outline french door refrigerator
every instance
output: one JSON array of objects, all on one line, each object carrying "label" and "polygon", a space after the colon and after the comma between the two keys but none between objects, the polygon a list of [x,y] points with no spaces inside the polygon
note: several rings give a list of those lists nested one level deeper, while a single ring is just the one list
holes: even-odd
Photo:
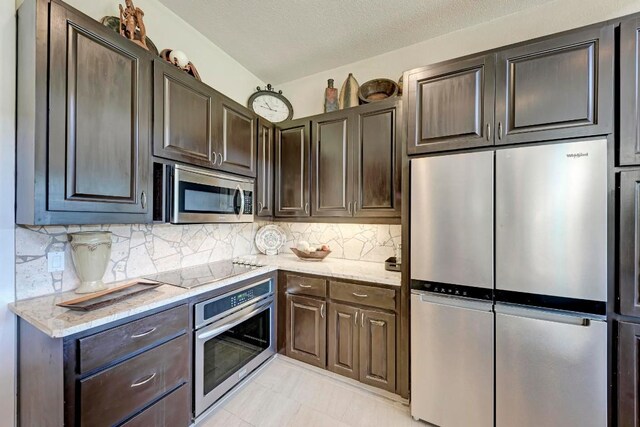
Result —
[{"label": "french door refrigerator", "polygon": [[412,303],[411,310],[412,416],[442,427],[474,425],[519,426],[604,426],[607,421],[607,342],[605,310],[607,283],[607,180],[606,139],[541,145],[424,158],[411,161],[411,255]]}]

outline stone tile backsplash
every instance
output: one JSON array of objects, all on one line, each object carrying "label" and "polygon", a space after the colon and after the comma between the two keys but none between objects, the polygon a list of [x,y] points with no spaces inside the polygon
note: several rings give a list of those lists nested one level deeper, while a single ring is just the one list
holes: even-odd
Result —
[{"label": "stone tile backsplash", "polygon": [[[267,222],[257,222],[250,224],[215,224],[181,225],[159,224],[80,226],[16,227],[16,299],[24,299],[52,293],[70,290],[76,287],[79,281],[75,273],[67,240],[67,233],[90,230],[107,230],[113,233],[113,241],[111,258],[104,277],[105,282],[119,281],[159,272],[257,253],[254,241],[256,231]],[[313,244],[328,243],[333,251],[330,257],[379,262],[395,254],[395,246],[400,243],[400,225],[340,224],[308,223],[279,223],[287,235],[285,250],[299,240],[306,240]],[[65,268],[63,272],[49,273],[47,266],[47,253],[65,251]]]}]

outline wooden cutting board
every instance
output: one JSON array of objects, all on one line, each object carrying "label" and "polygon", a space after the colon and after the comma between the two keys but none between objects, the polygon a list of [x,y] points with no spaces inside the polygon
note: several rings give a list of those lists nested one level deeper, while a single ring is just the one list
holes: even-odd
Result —
[{"label": "wooden cutting board", "polygon": [[77,298],[62,302],[57,304],[57,306],[79,311],[92,311],[118,302],[137,294],[151,290],[161,285],[161,283],[148,280],[136,280],[129,283],[107,290],[101,291]]}]

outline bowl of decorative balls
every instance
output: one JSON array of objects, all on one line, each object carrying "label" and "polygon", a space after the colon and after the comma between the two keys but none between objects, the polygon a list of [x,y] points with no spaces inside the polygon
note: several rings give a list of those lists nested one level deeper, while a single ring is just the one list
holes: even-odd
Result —
[{"label": "bowl of decorative balls", "polygon": [[306,261],[321,261],[328,256],[331,252],[329,246],[325,244],[316,247],[312,245],[305,241],[300,241],[296,246],[291,248],[291,251],[300,259]]}]

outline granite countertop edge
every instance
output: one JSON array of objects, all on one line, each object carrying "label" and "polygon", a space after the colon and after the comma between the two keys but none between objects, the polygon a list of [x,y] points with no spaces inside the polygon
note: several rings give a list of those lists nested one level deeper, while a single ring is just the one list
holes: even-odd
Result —
[{"label": "granite countertop edge", "polygon": [[[384,263],[338,259],[330,259],[315,263],[300,261],[292,255],[267,256],[263,255],[252,255],[240,258],[261,265],[245,273],[209,284],[187,289],[166,285],[162,285],[155,289],[103,308],[88,312],[79,312],[56,306],[57,303],[71,299],[77,296],[73,291],[52,294],[13,302],[8,305],[12,312],[51,338],[63,338],[114,322],[188,299],[240,281],[278,270],[325,276],[337,279],[344,279],[375,283],[399,288],[401,284],[400,273],[384,271]],[[118,282],[109,285],[116,286]]]}]

